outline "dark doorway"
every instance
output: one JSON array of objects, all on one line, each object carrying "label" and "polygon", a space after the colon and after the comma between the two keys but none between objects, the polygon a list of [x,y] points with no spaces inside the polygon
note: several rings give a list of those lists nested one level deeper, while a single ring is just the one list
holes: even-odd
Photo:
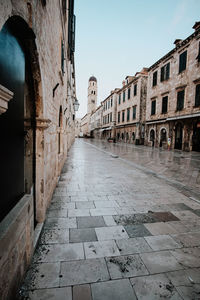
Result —
[{"label": "dark doorway", "polygon": [[193,151],[197,151],[200,152],[200,119],[198,122],[194,124],[193,130],[192,145],[192,149]]},{"label": "dark doorway", "polygon": [[160,137],[160,147],[164,146],[163,145],[163,142],[166,142],[167,141],[166,134],[166,130],[164,127],[162,130],[161,128]]},{"label": "dark doorway", "polygon": [[181,123],[179,123],[176,125],[175,132],[175,147],[174,147],[175,149],[182,150],[182,139],[183,127]]},{"label": "dark doorway", "polygon": [[1,200],[0,203],[0,220],[2,220],[22,197],[26,193],[35,195],[34,187],[35,177],[35,108],[33,98],[33,88],[31,85],[32,79],[30,75],[30,69],[29,58],[26,52],[25,41],[30,33],[27,25],[20,17],[11,17],[6,23],[0,32],[0,84],[14,93],[13,99],[9,102],[8,109],[4,114],[0,115],[0,136],[1,140],[0,155]]},{"label": "dark doorway", "polygon": [[150,134],[150,140],[152,143],[152,147],[154,147],[155,141],[155,133],[154,129],[151,129]]}]

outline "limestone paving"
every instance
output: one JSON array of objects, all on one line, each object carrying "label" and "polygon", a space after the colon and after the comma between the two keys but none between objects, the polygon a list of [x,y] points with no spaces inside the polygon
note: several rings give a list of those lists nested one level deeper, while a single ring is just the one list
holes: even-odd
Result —
[{"label": "limestone paving", "polygon": [[[18,295],[18,299],[63,300],[125,300],[144,299],[151,300],[163,298],[168,299],[200,299],[200,204],[168,182],[137,168],[126,158],[114,157],[110,151],[104,149],[104,142],[98,147],[91,142],[80,139],[75,142],[70,152],[69,157],[63,168],[61,176],[52,199],[34,257]],[[127,146],[119,149],[125,154]]]}]

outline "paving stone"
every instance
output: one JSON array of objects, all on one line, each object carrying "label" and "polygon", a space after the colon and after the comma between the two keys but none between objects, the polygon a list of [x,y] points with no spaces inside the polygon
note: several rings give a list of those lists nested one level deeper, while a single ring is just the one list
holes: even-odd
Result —
[{"label": "paving stone", "polygon": [[191,207],[190,207],[183,203],[170,203],[169,205],[168,203],[169,210],[175,211],[179,211],[190,210],[192,211]]},{"label": "paving stone", "polygon": [[185,233],[176,235],[172,235],[173,239],[183,246],[184,247],[189,247],[200,246],[200,232],[196,233],[189,233],[191,234]]},{"label": "paving stone", "polygon": [[186,211],[173,211],[173,214],[179,218],[181,220],[186,221],[190,221],[196,219],[196,220],[200,220],[200,218],[192,211],[184,210]]},{"label": "paving stone", "polygon": [[70,243],[75,243],[86,242],[97,241],[97,238],[96,233],[94,228],[82,228],[80,229],[70,229],[70,233],[69,238]]},{"label": "paving stone", "polygon": [[108,208],[119,207],[119,206],[116,201],[94,201],[96,209],[97,208]]},{"label": "paving stone", "polygon": [[200,267],[200,250],[197,246],[196,248],[187,248],[172,250],[170,252],[176,259],[178,262],[180,264],[185,267],[193,268],[194,267]]},{"label": "paving stone", "polygon": [[159,250],[164,250],[180,248],[182,247],[182,245],[174,240],[171,236],[167,235],[159,235],[161,236],[157,236],[145,237],[145,239],[152,249],[156,251]]},{"label": "paving stone", "polygon": [[177,271],[166,273],[167,276],[175,286],[193,286],[193,284],[200,284],[200,268],[192,268],[194,269],[189,269],[178,271]]},{"label": "paving stone", "polygon": [[172,213],[170,212],[154,212],[153,215],[156,220],[156,222],[162,222],[175,221],[179,221],[179,218]]},{"label": "paving stone", "polygon": [[89,228],[104,227],[106,225],[104,221],[104,218],[101,216],[92,216],[88,217],[77,217],[77,222],[78,228]]},{"label": "paving stone", "polygon": [[119,249],[121,255],[136,254],[136,253],[151,252],[152,250],[150,246],[148,244],[144,238],[140,237],[136,238],[122,239],[116,240],[116,243]]},{"label": "paving stone", "polygon": [[84,243],[84,246],[86,259],[91,258],[97,258],[109,256],[116,256],[120,255],[120,253],[116,245],[115,241],[111,240],[109,241],[104,241],[92,242]]},{"label": "paving stone", "polygon": [[90,216],[90,214],[89,209],[69,209],[68,212],[68,216],[71,217],[77,217],[86,216]]},{"label": "paving stone", "polygon": [[56,228],[58,229],[50,230],[43,230],[39,240],[40,245],[41,244],[46,244],[69,243],[69,229],[62,229]]},{"label": "paving stone", "polygon": [[128,207],[130,208],[126,207],[121,207],[117,208],[116,206],[115,210],[117,211],[118,215],[127,215],[136,213],[135,209],[131,207],[132,208]]},{"label": "paving stone", "polygon": [[70,197],[62,196],[53,196],[52,200],[51,201],[51,205],[55,202],[57,202],[60,203],[58,202],[65,203],[71,202],[71,198]]},{"label": "paving stone", "polygon": [[73,202],[77,202],[88,201],[89,200],[88,197],[84,196],[86,197],[82,196],[82,197],[75,196],[71,196],[71,201]]},{"label": "paving stone", "polygon": [[[175,234],[175,230],[178,233],[185,233],[190,231],[182,221],[172,221],[170,222],[165,223],[165,227],[167,224],[167,226],[171,226],[170,227]],[[173,233],[168,231],[167,235],[168,234],[173,234]]]},{"label": "paving stone", "polygon": [[142,214],[138,214],[124,215],[114,216],[114,218],[117,224],[122,225],[140,225],[146,223],[151,223],[156,222],[155,218],[150,214],[140,213]]},{"label": "paving stone", "polygon": [[[150,274],[166,272],[183,269],[183,266],[177,262],[177,261],[171,253],[171,251],[159,251],[161,252],[144,253],[140,254],[140,256],[142,259]],[[179,251],[180,249],[176,250],[174,251]]]},{"label": "paving stone", "polygon": [[73,228],[77,228],[76,218],[47,218],[45,222],[44,229],[56,229]]},{"label": "paving stone", "polygon": [[145,266],[138,254],[134,255],[122,256],[112,257],[106,258],[106,260],[111,279],[126,278],[148,274],[148,272]]},{"label": "paving stone", "polygon": [[59,287],[59,285],[60,263],[42,263],[38,264],[32,264],[29,269],[26,275],[26,277],[23,285],[23,289],[28,290],[40,289],[45,288],[52,288]]},{"label": "paving stone", "polygon": [[134,292],[128,279],[121,279],[123,280],[106,281],[108,282],[95,283],[91,285],[92,293],[93,300],[112,300],[110,299],[117,300],[135,300],[137,299]]},{"label": "paving stone", "polygon": [[111,216],[103,216],[103,217],[105,224],[105,225],[109,226],[113,226],[117,225],[113,217]]},{"label": "paving stone", "polygon": [[196,300],[200,299],[200,284],[198,285],[196,284],[192,286],[180,286],[176,287],[177,291],[178,291],[182,298],[182,299],[187,300],[195,299]]},{"label": "paving stone", "polygon": [[147,228],[143,225],[128,225],[123,227],[125,228],[125,229],[129,236],[129,237],[133,238],[134,237],[141,237],[148,236],[152,235]]},{"label": "paving stone", "polygon": [[86,285],[78,285],[73,287],[73,300],[92,300],[90,285],[88,284],[84,284]]},{"label": "paving stone", "polygon": [[157,222],[159,223],[144,224],[144,225],[147,229],[152,235],[162,235],[171,234],[175,234],[177,233],[176,229],[172,226],[171,226],[167,223],[161,222]]},{"label": "paving stone", "polygon": [[38,247],[34,256],[34,262],[57,262],[62,261],[77,260],[84,259],[84,255],[83,246],[80,242],[76,244],[55,244],[41,245]]},{"label": "paving stone", "polygon": [[71,287],[67,287],[63,288],[58,288],[44,289],[40,289],[32,291],[29,291],[27,295],[28,299],[33,300],[72,300],[72,294]]},{"label": "paving stone", "polygon": [[55,210],[49,210],[47,216],[49,218],[67,218],[68,214],[68,210],[66,209],[59,209]]},{"label": "paving stone", "polygon": [[92,259],[76,261],[66,262],[61,262],[61,273],[62,277],[60,279],[60,286],[66,286],[77,285],[87,283],[91,283],[101,281],[105,281],[110,279],[105,260],[102,258],[98,258],[100,259]]},{"label": "paving stone", "polygon": [[104,216],[109,215],[117,215],[117,210],[116,212],[115,208],[100,208],[96,209],[90,209],[90,212],[91,216],[101,216],[106,215]]},{"label": "paving stone", "polygon": [[98,240],[104,240],[121,239],[128,238],[128,235],[125,230],[123,226],[114,226],[110,227],[105,227],[97,228],[95,229],[97,236]]},{"label": "paving stone", "polygon": [[130,279],[131,284],[132,284],[137,297],[140,300],[154,300],[167,299],[171,299],[175,300],[182,299],[178,294],[175,287],[174,286],[169,280],[165,274],[155,274],[157,275],[144,276]]},{"label": "paving stone", "polygon": [[79,209],[90,209],[95,208],[94,203],[95,202],[89,201],[85,202],[76,202],[76,208]]},{"label": "paving stone", "polygon": [[200,217],[200,209],[195,210],[191,211],[196,214],[196,215]]}]

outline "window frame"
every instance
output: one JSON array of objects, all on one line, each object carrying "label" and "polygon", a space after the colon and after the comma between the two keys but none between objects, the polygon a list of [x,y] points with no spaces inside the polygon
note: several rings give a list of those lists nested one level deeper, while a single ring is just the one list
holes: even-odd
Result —
[{"label": "window frame", "polygon": [[[156,113],[156,99],[153,99],[151,102],[151,116],[155,115]],[[154,104],[155,104],[155,105],[154,106]]]},{"label": "window frame", "polygon": [[161,67],[160,74],[160,82],[162,82],[169,79],[170,77],[170,62],[168,62],[168,63]]},{"label": "window frame", "polygon": [[138,95],[137,94],[137,84],[134,84],[134,96]]},{"label": "window frame", "polygon": [[[183,51],[179,56],[179,74],[186,70],[187,64],[187,50]],[[183,61],[184,54],[185,56],[185,57]]]},{"label": "window frame", "polygon": [[127,122],[131,121],[130,120],[130,108],[127,108]]},{"label": "window frame", "polygon": [[[168,111],[168,95],[164,96],[162,98],[162,114],[166,114]],[[166,104],[164,106],[164,100],[166,100]],[[164,108],[166,105],[166,110],[164,110]]]},{"label": "window frame", "polygon": [[[184,108],[185,92],[185,89],[184,89],[177,91],[177,104],[176,111],[182,111]],[[182,92],[183,94],[182,105],[180,105],[180,98],[179,98],[181,94]]]},{"label": "window frame", "polygon": [[133,106],[132,119],[135,120],[136,118],[136,107],[138,106],[134,105],[136,106]]},{"label": "window frame", "polygon": [[[152,84],[153,88],[155,86],[157,86],[158,70],[156,70],[153,74],[153,79]],[[155,75],[156,75],[156,76],[155,77]]]}]

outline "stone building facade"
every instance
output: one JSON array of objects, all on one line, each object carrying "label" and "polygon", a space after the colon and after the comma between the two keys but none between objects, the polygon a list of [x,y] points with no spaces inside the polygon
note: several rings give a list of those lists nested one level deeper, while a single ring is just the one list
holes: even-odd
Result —
[{"label": "stone building facade", "polygon": [[115,90],[111,91],[110,95],[103,101],[101,102],[102,110],[102,122],[101,137],[104,139],[115,139],[116,134],[115,129],[116,123],[116,119],[117,99],[117,93],[119,89],[116,88]]},{"label": "stone building facade", "polygon": [[147,86],[147,69],[143,68],[141,72],[137,72],[134,76],[127,76],[125,80],[122,82],[123,86],[118,92],[117,102],[116,119],[116,140],[122,142],[140,144],[144,144],[144,139],[145,117],[146,106]]},{"label": "stone building facade", "polygon": [[84,137],[89,137],[91,136],[90,123],[91,115],[95,112],[97,105],[97,79],[93,76],[92,75],[89,79],[88,84],[88,96],[87,109],[87,113],[81,120],[81,135]]},{"label": "stone building facade", "polygon": [[0,210],[1,214],[0,233],[0,299],[14,299],[16,290],[21,281],[31,259],[35,244],[46,215],[46,211],[48,207],[60,173],[70,147],[74,140],[75,121],[74,103],[76,98],[74,64],[74,35],[75,21],[73,0],[61,1],[63,0],[47,1],[42,0],[34,1],[22,1],[0,0],[0,107],[1,147],[0,151],[1,167],[1,205]]},{"label": "stone building facade", "polygon": [[91,113],[89,128],[90,132],[90,136],[96,138],[101,138],[102,118],[102,114],[103,108],[101,105],[97,107],[96,111],[92,114]]},{"label": "stone building facade", "polygon": [[159,60],[149,68],[147,90],[146,126],[145,139],[145,144],[148,145],[167,148],[168,141],[171,148],[188,151],[194,150],[200,152],[200,21],[194,24],[194,33],[184,40],[177,39],[175,42],[175,48]]}]

